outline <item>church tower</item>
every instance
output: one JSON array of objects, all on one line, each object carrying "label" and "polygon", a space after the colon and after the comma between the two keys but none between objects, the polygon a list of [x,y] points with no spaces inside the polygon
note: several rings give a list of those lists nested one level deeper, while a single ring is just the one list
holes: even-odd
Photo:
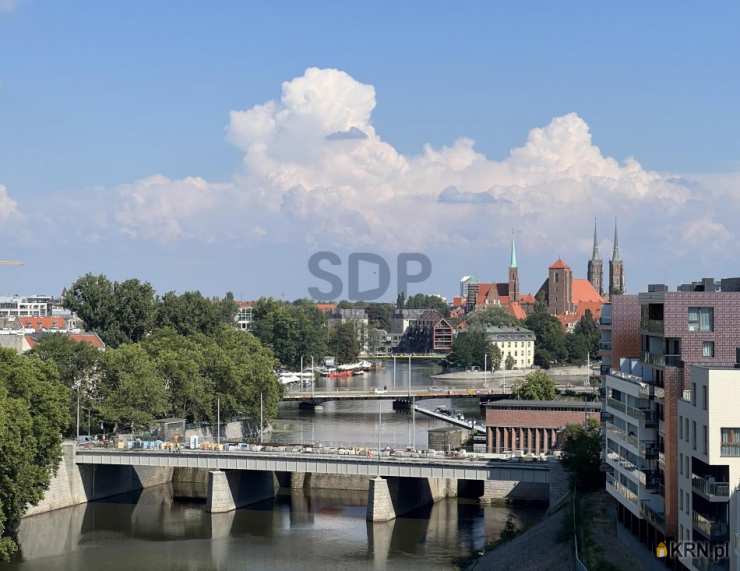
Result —
[{"label": "church tower", "polygon": [[615,219],[614,236],[613,251],[609,266],[609,294],[610,298],[615,295],[620,295],[624,293],[624,271],[623,262],[621,258],[618,241],[618,236],[617,223]]},{"label": "church tower", "polygon": [[518,301],[519,297],[519,287],[518,270],[516,254],[515,240],[512,237],[510,263],[508,273],[508,285],[510,302]]},{"label": "church tower", "polygon": [[588,263],[587,276],[588,281],[592,284],[595,290],[601,295],[603,295],[603,263],[599,252],[597,235],[596,220],[594,226],[593,247],[592,256]]}]

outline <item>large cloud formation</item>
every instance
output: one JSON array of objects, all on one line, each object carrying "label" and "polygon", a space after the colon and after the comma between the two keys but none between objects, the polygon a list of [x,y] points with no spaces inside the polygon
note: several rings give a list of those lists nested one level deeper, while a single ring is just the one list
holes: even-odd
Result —
[{"label": "large cloud formation", "polygon": [[0,223],[4,223],[17,216],[20,215],[17,204],[10,196],[5,186],[0,183]]},{"label": "large cloud formation", "polygon": [[[427,144],[418,155],[406,156],[382,139],[371,122],[376,102],[376,90],[340,70],[308,68],[303,75],[282,84],[281,98],[231,112],[226,138],[243,152],[243,167],[228,183],[212,183],[197,177],[174,181],[159,175],[119,187],[116,220],[127,235],[142,239],[173,240],[188,238],[211,240],[249,236],[275,240],[302,239],[314,244],[381,248],[486,245],[503,245],[516,227],[526,249],[557,243],[565,248],[588,250],[588,234],[582,231],[593,216],[621,218],[623,226],[640,227],[646,239],[665,240],[665,228],[673,228],[670,240],[696,241],[709,234],[725,243],[733,236],[712,203],[731,196],[734,213],[739,207],[732,182],[718,185],[714,195],[697,181],[647,170],[631,157],[621,162],[605,155],[594,145],[588,124],[576,112],[554,118],[548,125],[532,129],[521,146],[513,148],[503,160],[491,160],[476,150],[474,142],[464,137],[438,149]],[[584,222],[575,231],[574,219]]]}]

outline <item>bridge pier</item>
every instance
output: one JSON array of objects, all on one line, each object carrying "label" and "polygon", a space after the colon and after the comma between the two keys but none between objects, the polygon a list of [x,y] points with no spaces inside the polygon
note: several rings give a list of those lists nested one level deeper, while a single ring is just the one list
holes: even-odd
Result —
[{"label": "bridge pier", "polygon": [[275,491],[275,482],[273,473],[266,471],[219,470],[209,471],[206,504],[206,510],[211,513],[222,513],[231,511],[244,506],[274,497]]},{"label": "bridge pier", "polygon": [[393,410],[410,410],[411,405],[409,400],[404,398],[405,399],[399,399],[393,400],[392,406]]},{"label": "bridge pier", "polygon": [[432,504],[444,498],[457,496],[457,480],[451,479],[442,479],[407,477],[377,477],[369,481],[368,496],[367,520],[374,522],[390,521],[396,517],[405,514],[418,508]]}]

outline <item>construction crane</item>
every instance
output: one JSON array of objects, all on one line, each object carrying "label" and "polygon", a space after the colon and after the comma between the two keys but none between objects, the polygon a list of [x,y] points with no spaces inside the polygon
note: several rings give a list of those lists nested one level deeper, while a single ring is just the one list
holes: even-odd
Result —
[{"label": "construction crane", "polygon": [[24,264],[23,262],[15,260],[6,260],[0,259],[0,266],[23,266]]}]

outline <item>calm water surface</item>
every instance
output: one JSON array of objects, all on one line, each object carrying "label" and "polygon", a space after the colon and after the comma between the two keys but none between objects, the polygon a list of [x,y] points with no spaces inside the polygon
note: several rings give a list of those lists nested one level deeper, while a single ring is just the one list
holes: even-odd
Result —
[{"label": "calm water surface", "polygon": [[[365,522],[367,492],[332,490],[280,491],[276,498],[226,514],[207,514],[204,502],[169,484],[131,494],[39,515],[23,520],[19,536],[21,555],[10,564],[0,564],[0,570],[28,571],[43,570],[125,570],[172,569],[176,570],[405,569],[452,569],[456,560],[471,555],[498,538],[509,516],[520,526],[527,526],[542,518],[543,507],[485,507],[470,499],[447,499],[387,523],[375,524]],[[276,442],[305,442],[318,440],[360,446],[377,446],[379,428],[382,444],[401,448],[413,441],[411,413],[393,411],[391,401],[377,401],[329,402],[317,411],[300,411],[296,404],[283,403],[271,439]],[[384,370],[345,380],[320,380],[317,388],[329,387],[366,388],[393,386],[392,361]],[[436,399],[420,403],[429,409],[442,405],[464,411],[467,417],[481,416],[475,399]],[[412,386],[444,385],[428,378],[439,370],[434,364],[414,364],[411,371]],[[416,413],[416,447],[427,447],[427,429],[445,424]],[[397,387],[408,382],[408,366],[399,362],[396,371]]]}]

